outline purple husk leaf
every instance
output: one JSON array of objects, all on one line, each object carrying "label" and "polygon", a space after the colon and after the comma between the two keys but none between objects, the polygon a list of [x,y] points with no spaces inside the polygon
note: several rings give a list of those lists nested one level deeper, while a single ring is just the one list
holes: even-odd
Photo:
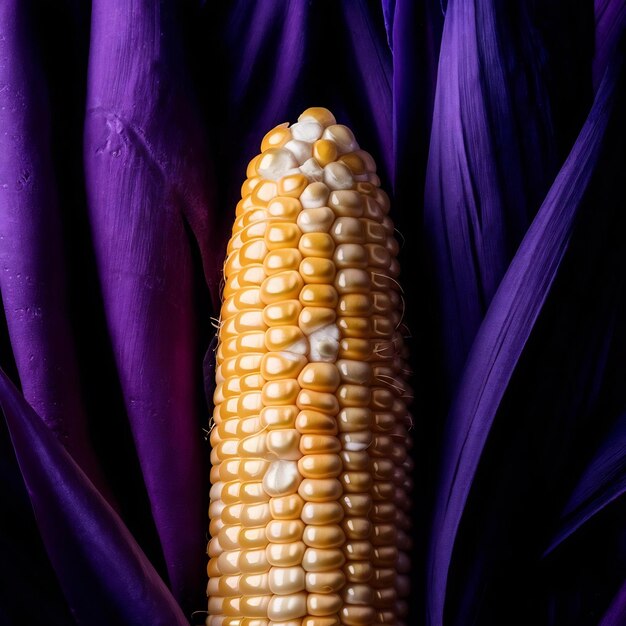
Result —
[{"label": "purple husk leaf", "polygon": [[608,64],[614,52],[614,48],[618,43],[626,25],[626,0],[595,0],[594,4],[595,18],[595,51],[593,61],[593,77],[595,88],[599,85]]},{"label": "purple husk leaf", "polygon": [[510,381],[548,296],[568,248],[575,223],[597,165],[611,115],[612,98],[618,81],[620,64],[616,62],[607,72],[588,118],[570,155],[556,179],[504,277],[477,335],[465,368],[446,428],[447,434],[443,452],[443,468],[435,510],[431,547],[429,581],[429,623],[439,626],[443,621],[448,574],[458,529],[479,462],[492,425]]},{"label": "purple husk leaf", "polygon": [[0,8],[1,59],[0,64],[0,128],[11,129],[0,136],[0,287],[14,356],[24,395],[82,468],[104,493],[108,492],[89,437],[78,371],[75,339],[70,325],[63,238],[51,153],[49,104],[39,59],[32,43],[32,26],[27,4],[20,2],[4,2]]},{"label": "purple husk leaf", "polygon": [[425,195],[425,231],[439,287],[443,328],[443,350],[450,390],[454,388],[481,321],[517,247],[547,190],[556,166],[550,102],[542,81],[542,51],[527,3],[501,3],[490,0],[473,0],[469,2],[451,1],[447,7],[440,54]]},{"label": "purple husk leaf", "polygon": [[600,446],[578,481],[563,510],[561,525],[545,552],[546,556],[552,552],[589,520],[597,515],[626,492],[626,414],[622,414],[609,432],[605,435]]},{"label": "purple husk leaf", "polygon": [[0,405],[5,416],[22,475],[26,484],[39,528],[51,561],[77,623],[93,626],[117,624],[126,626],[150,624],[156,626],[188,625],[187,621],[171,594],[114,510],[110,507],[77,464],[58,442],[2,371],[0,371]]},{"label": "purple husk leaf", "polygon": [[183,607],[197,606],[203,590],[206,478],[201,458],[201,425],[207,418],[198,414],[201,380],[202,346],[198,346],[198,317],[208,324],[208,311],[196,310],[192,247],[197,245],[203,258],[205,274],[217,298],[219,260],[209,252],[216,247],[210,218],[207,161],[202,145],[203,135],[185,78],[175,2],[131,3],[120,0],[97,0],[93,2],[84,156],[89,214],[108,327],[127,413],[174,595]]}]

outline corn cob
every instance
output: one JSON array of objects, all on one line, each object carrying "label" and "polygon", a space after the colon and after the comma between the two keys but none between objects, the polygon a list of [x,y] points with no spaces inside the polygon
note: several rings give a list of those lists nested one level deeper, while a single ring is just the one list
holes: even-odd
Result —
[{"label": "corn cob", "polygon": [[399,330],[403,316],[398,282],[397,248],[387,195],[381,190],[373,158],[358,146],[352,133],[323,108],[310,108],[291,127],[283,123],[264,136],[260,154],[250,161],[228,247],[216,364],[216,385],[212,431],[208,608],[207,626],[319,626],[402,625],[406,612],[409,535],[408,507],[410,475],[405,349]]}]

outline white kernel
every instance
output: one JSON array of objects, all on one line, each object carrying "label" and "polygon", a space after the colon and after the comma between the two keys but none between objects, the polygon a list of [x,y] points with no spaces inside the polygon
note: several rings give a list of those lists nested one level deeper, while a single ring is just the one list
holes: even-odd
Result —
[{"label": "white kernel", "polygon": [[319,164],[315,158],[310,158],[304,162],[300,168],[300,172],[306,176],[312,181],[323,181],[324,171]]},{"label": "white kernel", "polygon": [[306,142],[298,140],[291,140],[284,145],[284,149],[288,150],[295,158],[298,164],[302,165],[306,161],[312,157],[312,145]]},{"label": "white kernel", "polygon": [[290,151],[282,149],[269,149],[261,157],[257,170],[262,177],[272,180],[277,180],[286,174],[292,168],[297,167],[298,163],[295,157]]},{"label": "white kernel", "polygon": [[277,497],[297,492],[296,491],[303,477],[299,473],[297,461],[280,459],[272,462],[266,472],[262,482],[263,489],[269,495],[273,497]]},{"label": "white kernel", "polygon": [[352,152],[359,149],[358,144],[351,130],[346,126],[339,124],[335,124],[326,128],[323,134],[323,139],[327,139],[333,141],[337,146],[338,152],[341,154]]},{"label": "white kernel", "polygon": [[309,209],[318,208],[324,206],[329,196],[330,191],[325,183],[319,182],[313,182],[306,187],[300,196],[300,201],[304,209]]},{"label": "white kernel", "polygon": [[330,324],[319,329],[310,334],[308,338],[310,349],[309,360],[313,362],[333,362],[336,360],[339,348],[340,331],[336,324]]},{"label": "white kernel", "polygon": [[354,183],[354,179],[351,172],[347,166],[340,162],[332,162],[324,167],[324,181],[328,187],[334,190],[345,189],[349,189],[353,187]]},{"label": "white kernel", "polygon": [[312,121],[304,121],[293,124],[290,128],[293,138],[297,140],[300,140],[312,143],[321,137],[324,129],[318,122]]}]

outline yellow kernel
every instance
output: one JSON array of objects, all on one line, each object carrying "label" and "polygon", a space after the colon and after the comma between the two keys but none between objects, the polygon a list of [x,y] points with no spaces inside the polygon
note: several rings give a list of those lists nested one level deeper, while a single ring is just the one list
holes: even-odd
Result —
[{"label": "yellow kernel", "polygon": [[302,559],[302,567],[308,572],[319,572],[335,570],[341,568],[345,561],[345,557],[342,551],[337,549],[329,549],[307,548]]},{"label": "yellow kernel", "polygon": [[[372,307],[372,299],[369,294],[357,293],[348,293],[340,297],[338,303],[337,308],[340,315],[344,317],[367,318],[371,315]],[[363,323],[364,333],[369,329],[369,323]]]},{"label": "yellow kernel", "polygon": [[332,308],[336,308],[338,301],[338,296],[337,292],[333,286],[328,284],[307,284],[301,289],[299,298],[301,303],[306,306]]},{"label": "yellow kernel", "polygon": [[314,390],[302,389],[298,395],[297,404],[301,410],[311,409],[329,415],[335,415],[339,410],[339,404],[337,399],[334,394],[312,391]]},{"label": "yellow kernel", "polygon": [[251,417],[246,418],[238,420],[237,431],[237,437],[242,438],[257,433],[262,427],[262,425],[259,416],[256,414]]},{"label": "yellow kernel", "polygon": [[268,502],[269,498],[262,488],[262,483],[257,481],[251,482],[242,483],[240,490],[240,497],[242,502],[246,504],[253,503]]},{"label": "yellow kernel", "polygon": [[298,541],[302,538],[305,527],[304,523],[300,520],[271,520],[266,528],[266,535],[269,541],[275,543],[284,543]]},{"label": "yellow kernel", "polygon": [[309,121],[315,121],[325,127],[336,124],[335,116],[327,109],[323,107],[309,107],[298,117],[298,122]]},{"label": "yellow kernel", "polygon": [[344,516],[344,510],[340,503],[336,502],[306,502],[301,509],[300,517],[305,524],[310,525],[326,525],[340,523]]},{"label": "yellow kernel", "polygon": [[237,404],[237,418],[243,418],[258,414],[263,407],[262,398],[262,394],[256,391],[241,394],[238,399]]},{"label": "yellow kernel", "polygon": [[239,560],[239,567],[243,574],[259,574],[267,572],[269,568],[265,549],[257,549],[253,550],[242,550]]},{"label": "yellow kernel", "polygon": [[341,359],[347,359],[365,361],[371,356],[372,352],[371,342],[366,339],[354,338],[350,337],[348,338],[344,338],[340,343],[339,355]]},{"label": "yellow kernel", "polygon": [[340,382],[340,376],[336,366],[331,363],[326,363],[316,362],[314,363],[308,363],[303,369],[298,377],[298,383],[302,388],[320,392],[327,392],[334,393],[338,387]]},{"label": "yellow kernel", "polygon": [[253,373],[254,374],[249,374],[240,378],[240,386],[241,392],[251,391],[255,391],[260,390],[265,382],[259,374]]},{"label": "yellow kernel", "polygon": [[272,596],[268,595],[252,595],[250,596],[244,596],[240,598],[239,610],[230,614],[240,618],[242,614],[248,617],[255,617],[266,618],[268,614],[268,607]]},{"label": "yellow kernel", "polygon": [[238,444],[237,449],[237,454],[242,457],[264,457],[267,453],[267,437],[266,433],[258,433],[260,434],[253,435],[237,441]]},{"label": "yellow kernel", "polygon": [[244,197],[252,193],[253,189],[260,183],[262,179],[257,176],[247,178],[242,185],[241,190],[241,196]]},{"label": "yellow kernel", "polygon": [[262,221],[252,222],[241,231],[240,236],[242,244],[250,242],[264,237],[265,233],[267,230],[270,220],[264,218]]},{"label": "yellow kernel", "polygon": [[264,180],[259,184],[257,184],[250,195],[251,199],[254,205],[263,207],[267,205],[272,199],[278,195],[276,182]]},{"label": "yellow kernel", "polygon": [[305,478],[313,478],[317,479],[324,478],[334,478],[339,476],[343,467],[340,457],[335,454],[310,454],[302,457],[298,462],[298,468],[301,475]]},{"label": "yellow kernel", "polygon": [[272,593],[278,595],[284,595],[304,590],[306,585],[306,576],[302,567],[298,566],[283,568],[272,567],[269,571],[269,587]]},{"label": "yellow kernel", "polygon": [[318,526],[308,525],[303,529],[302,540],[307,546],[317,548],[334,548],[342,546],[345,540],[345,536],[344,532],[340,526],[336,525]]},{"label": "yellow kernel", "polygon": [[329,325],[335,322],[336,314],[334,308],[324,307],[304,307],[301,312],[298,320],[298,324],[301,330],[307,335],[321,328]]},{"label": "yellow kernel", "polygon": [[247,167],[246,174],[247,178],[251,178],[257,175],[257,167],[262,155],[260,153],[251,159]]},{"label": "yellow kernel", "polygon": [[[371,317],[355,316],[342,316],[337,321],[337,325],[341,332],[341,335],[345,338],[353,338],[362,339],[371,335]],[[370,347],[374,352],[374,356],[380,357],[376,349],[376,344],[370,343]],[[346,309],[346,315],[351,311],[355,311],[357,307],[350,309]],[[349,301],[344,303],[344,306],[354,303]],[[350,294],[353,295],[361,295],[359,294]]]},{"label": "yellow kernel", "polygon": [[255,330],[265,330],[267,327],[263,320],[263,315],[261,310],[244,310],[235,315],[234,320],[234,330],[238,333],[242,333]]},{"label": "yellow kernel", "polygon": [[341,360],[337,361],[336,365],[340,373],[342,380],[347,383],[352,383],[366,385],[370,382],[372,375],[372,368],[370,364],[358,361],[341,359]]},{"label": "yellow kernel", "polygon": [[240,518],[242,526],[247,527],[253,527],[265,525],[269,522],[272,517],[270,511],[269,504],[265,503],[259,504],[250,504],[242,505],[241,514]]},{"label": "yellow kernel", "polygon": [[312,479],[306,478],[299,484],[298,492],[305,501],[322,502],[336,501],[342,495],[342,485],[340,481],[334,478],[324,479]]},{"label": "yellow kernel", "polygon": [[321,207],[317,208],[311,208],[303,210],[297,217],[297,225],[302,233],[321,232],[328,232],[334,222],[336,217],[333,211],[327,207]]},{"label": "yellow kernel", "polygon": [[363,269],[367,268],[368,264],[368,257],[367,252],[363,246],[356,244],[346,243],[348,244],[342,244],[336,247],[334,255],[334,259],[335,263],[338,268]]},{"label": "yellow kernel", "polygon": [[323,168],[328,164],[336,160],[338,155],[337,147],[334,142],[327,139],[322,139],[315,142],[313,146],[313,156],[318,162]]},{"label": "yellow kernel", "polygon": [[337,145],[338,151],[342,154],[360,149],[351,130],[347,126],[340,124],[335,124],[327,127],[324,132],[323,138],[331,140]]},{"label": "yellow kernel", "polygon": [[[269,381],[264,385],[261,398],[263,406],[267,407],[272,406],[290,405],[294,404],[300,391],[300,387],[295,379],[282,379]],[[257,412],[261,410],[259,408]]]},{"label": "yellow kernel", "polygon": [[297,429],[303,434],[323,434],[332,435],[337,433],[337,424],[334,417],[312,410],[305,410],[298,413],[295,424]]},{"label": "yellow kernel", "polygon": [[261,421],[269,430],[278,429],[289,429],[294,428],[298,412],[297,406],[273,406],[262,409],[260,413]]},{"label": "yellow kernel", "polygon": [[287,352],[268,352],[263,357],[261,361],[261,375],[267,380],[277,380],[283,378],[296,378],[307,363],[307,360],[305,356]]},{"label": "yellow kernel", "polygon": [[322,593],[335,592],[343,588],[346,580],[344,573],[340,570],[332,570],[325,572],[310,572],[306,573],[306,590],[311,593]]},{"label": "yellow kernel", "polygon": [[338,217],[361,217],[363,213],[363,198],[357,191],[349,190],[335,190],[331,192],[328,203],[330,207],[334,209],[335,213]]},{"label": "yellow kernel", "polygon": [[266,595],[270,594],[269,581],[268,573],[262,571],[258,573],[244,573],[240,578],[239,595]]},{"label": "yellow kernel", "polygon": [[365,242],[365,231],[360,219],[352,217],[338,217],[333,224],[330,231],[333,238],[337,244],[351,243],[354,244],[361,244]]},{"label": "yellow kernel", "polygon": [[335,265],[332,260],[323,258],[310,257],[303,260],[299,267],[299,272],[305,283],[318,284],[327,284],[333,282],[335,275]]},{"label": "yellow kernel", "polygon": [[286,300],[294,299],[298,297],[304,283],[299,272],[293,271],[285,271],[267,277],[262,283],[259,294],[260,300],[265,304],[270,304]]},{"label": "yellow kernel", "polygon": [[282,623],[286,620],[290,620],[302,617],[307,613],[307,597],[305,593],[293,593],[286,595],[273,595],[268,606],[267,615],[270,620],[274,620]]},{"label": "yellow kernel", "polygon": [[320,594],[309,594],[307,597],[307,611],[312,616],[326,616],[335,614],[339,611],[343,604],[342,597],[338,594],[322,593]]},{"label": "yellow kernel", "polygon": [[283,248],[270,251],[267,255],[264,261],[263,267],[267,275],[271,275],[280,272],[288,270],[298,270],[300,264],[302,260],[302,255],[297,249],[291,248]]},{"label": "yellow kernel", "polygon": [[300,433],[294,429],[281,429],[279,430],[272,430],[267,433],[267,445],[268,451],[274,454],[281,459],[288,460],[298,460],[302,455],[299,449],[299,445],[301,437]]},{"label": "yellow kernel", "polygon": [[265,332],[261,331],[250,332],[242,333],[237,336],[235,341],[236,351],[241,352],[259,352],[263,350],[264,346]]},{"label": "yellow kernel", "polygon": [[[284,496],[270,498],[270,509],[273,519],[297,519],[301,516],[305,502],[298,494],[292,494]],[[302,518],[305,523],[309,523],[304,517]],[[343,517],[343,509],[339,506],[341,510]]]},{"label": "yellow kernel", "polygon": [[370,472],[346,472],[341,475],[341,481],[343,485],[343,488],[346,493],[362,493],[370,490],[372,486],[372,478]]},{"label": "yellow kernel", "polygon": [[289,123],[286,122],[278,125],[267,133],[263,138],[261,144],[261,152],[264,152],[269,149],[282,147],[285,143],[291,139],[291,133],[288,127]]},{"label": "yellow kernel", "polygon": [[274,198],[268,205],[267,212],[271,217],[282,218],[291,221],[295,221],[302,210],[302,206],[300,202],[297,198],[282,196]]},{"label": "yellow kernel", "polygon": [[344,384],[337,390],[337,396],[342,407],[367,407],[372,398],[372,393],[370,387],[361,385],[349,384]]},{"label": "yellow kernel", "polygon": [[254,239],[244,244],[238,252],[239,261],[242,267],[253,264],[262,264],[264,259],[267,254],[267,247],[265,243],[262,239]]},{"label": "yellow kernel", "polygon": [[330,191],[324,183],[318,181],[309,184],[302,193],[300,197],[300,201],[304,209],[313,209],[324,206],[329,196]]},{"label": "yellow kernel", "polygon": [[310,182],[305,175],[295,173],[284,176],[278,180],[277,187],[278,195],[283,196],[298,198]]},{"label": "yellow kernel", "polygon": [[364,294],[369,293],[371,282],[369,273],[363,269],[351,268],[346,268],[339,271],[336,276],[335,285],[340,294]]},{"label": "yellow kernel", "polygon": [[306,547],[303,542],[299,541],[285,544],[269,544],[266,549],[267,558],[270,565],[278,567],[292,567],[298,565],[302,562],[303,557]]},{"label": "yellow kernel", "polygon": [[238,573],[239,569],[239,561],[241,554],[241,550],[234,550],[221,553],[217,559],[216,558],[219,569],[223,575],[229,575]]},{"label": "yellow kernel", "polygon": [[335,248],[335,244],[333,239],[328,233],[315,232],[317,233],[306,233],[301,236],[298,246],[298,248],[304,257],[311,257],[332,258]]},{"label": "yellow kernel", "polygon": [[334,436],[313,434],[303,434],[300,440],[300,448],[303,454],[338,453],[341,449],[341,445],[338,439]]},{"label": "yellow kernel", "polygon": [[358,153],[353,152],[342,155],[339,159],[339,161],[344,163],[351,171],[354,174],[361,174],[365,172],[365,165],[363,160]]},{"label": "yellow kernel", "polygon": [[304,335],[297,325],[292,326],[275,326],[268,329],[265,334],[265,343],[268,351],[289,351],[304,355],[308,349],[308,343]]},{"label": "yellow kernel", "polygon": [[297,325],[302,306],[299,301],[295,300],[283,301],[271,305],[267,305],[263,311],[263,319],[266,324],[271,327],[282,326],[288,326]]},{"label": "yellow kernel", "polygon": [[268,226],[264,236],[266,246],[269,251],[285,248],[292,248],[296,247],[301,235],[301,232],[297,225],[289,222],[277,222]]}]

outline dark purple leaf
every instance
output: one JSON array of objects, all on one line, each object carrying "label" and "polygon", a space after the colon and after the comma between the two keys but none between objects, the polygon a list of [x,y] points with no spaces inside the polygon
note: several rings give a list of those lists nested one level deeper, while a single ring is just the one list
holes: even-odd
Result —
[{"label": "dark purple leaf", "polygon": [[56,440],[4,374],[0,370],[0,405],[4,413],[22,473],[45,545],[71,609],[78,623],[92,626],[117,624],[121,626],[142,625],[166,626],[184,625],[188,623],[169,591],[113,509],[109,506],[75,462]]},{"label": "dark purple leaf", "polygon": [[626,0],[595,0],[594,4],[595,14],[595,52],[593,62],[593,75],[595,86],[599,85],[607,65],[626,26]]},{"label": "dark purple leaf", "polygon": [[564,541],[590,519],[601,512],[608,506],[626,492],[626,414],[622,414],[616,422],[613,429],[604,437],[601,445],[585,470],[573,491],[563,511],[563,523],[545,553],[550,554]]},{"label": "dark purple leaf", "polygon": [[24,395],[80,465],[100,487],[104,489],[104,480],[95,459],[89,438],[78,372],[74,336],[70,327],[62,230],[52,160],[48,100],[39,60],[32,42],[32,26],[27,4],[19,1],[7,1],[0,6],[0,126],[3,130],[0,134],[0,286],[14,356]]},{"label": "dark purple leaf", "polygon": [[445,357],[450,383],[455,384],[486,310],[515,251],[545,193],[556,166],[550,105],[541,74],[543,52],[527,2],[502,3],[491,0],[473,0],[469,2],[451,1],[447,8],[441,48],[425,193],[425,230],[435,268],[441,302]]},{"label": "dark purple leaf", "polygon": [[598,626],[622,626],[626,621],[626,580],[614,598],[610,606],[607,610]]},{"label": "dark purple leaf", "polygon": [[[614,93],[619,76],[619,64],[614,64],[605,78],[589,116],[571,153],[555,181],[512,262],[494,298],[472,348],[446,427],[446,440],[443,452],[443,470],[436,503],[430,559],[429,588],[429,616],[431,624],[439,624],[443,621],[448,573],[455,541],[472,483],[496,414],[552,287],[570,243],[578,215],[585,202],[593,204],[593,199],[585,197],[596,170],[601,177],[600,159],[611,115]],[[619,124],[617,112],[612,118]]]},{"label": "dark purple leaf", "polygon": [[209,252],[218,248],[211,230],[207,163],[202,144],[203,134],[185,76],[175,2],[127,2],[123,0],[97,0],[93,2],[84,158],[90,219],[107,320],[125,404],[174,596],[185,606],[197,607],[204,584],[205,511],[206,479],[200,456],[201,425],[208,417],[198,413],[202,384],[202,346],[198,345],[198,324],[208,324],[209,311],[196,310],[192,246],[198,246],[203,257],[205,273],[216,297],[221,259]]}]

